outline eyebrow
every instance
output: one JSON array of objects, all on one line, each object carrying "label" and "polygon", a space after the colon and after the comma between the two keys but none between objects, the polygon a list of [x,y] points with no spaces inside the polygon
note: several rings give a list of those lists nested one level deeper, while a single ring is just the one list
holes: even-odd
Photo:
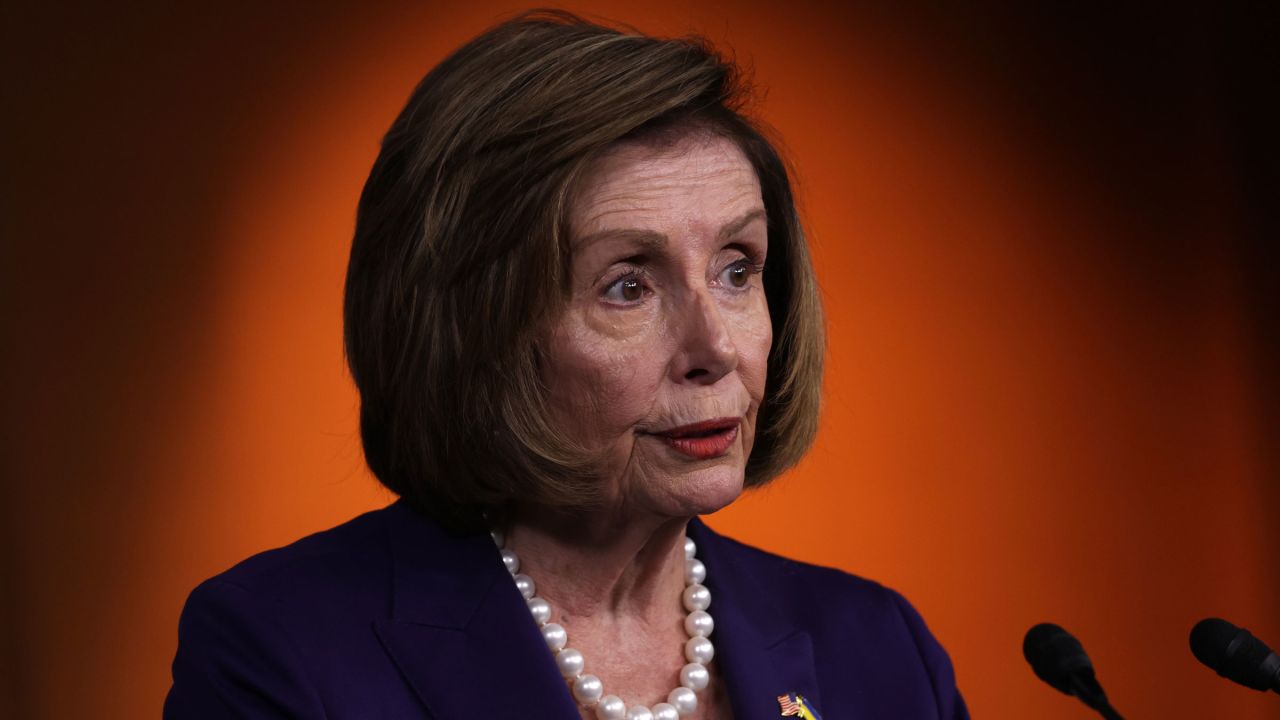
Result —
[{"label": "eyebrow", "polygon": [[[573,245],[573,250],[580,250],[593,244],[608,239],[627,239],[651,249],[662,249],[668,244],[668,236],[655,231],[635,229],[611,229],[589,234],[577,240]],[[766,217],[765,209],[757,208],[749,211],[725,224],[718,232],[718,238],[724,240],[736,234],[752,222]]]}]

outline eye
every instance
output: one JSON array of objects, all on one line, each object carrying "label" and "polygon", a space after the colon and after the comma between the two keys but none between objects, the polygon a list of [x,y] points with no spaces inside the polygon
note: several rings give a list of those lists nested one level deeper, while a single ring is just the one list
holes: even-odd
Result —
[{"label": "eye", "polygon": [[745,258],[732,264],[723,270],[721,274],[721,282],[730,287],[738,289],[747,287],[750,282],[750,277],[754,274],[761,272],[764,268]]},{"label": "eye", "polygon": [[633,272],[619,278],[610,284],[602,293],[603,298],[612,303],[622,305],[634,305],[643,299],[646,289],[641,276]]}]

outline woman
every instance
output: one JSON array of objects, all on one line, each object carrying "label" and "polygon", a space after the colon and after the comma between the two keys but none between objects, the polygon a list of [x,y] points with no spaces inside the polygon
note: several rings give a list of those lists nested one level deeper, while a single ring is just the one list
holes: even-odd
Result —
[{"label": "woman", "polygon": [[361,397],[361,431],[368,464],[399,502],[288,546],[256,556],[197,587],[184,610],[165,717],[488,718],[965,717],[948,658],[904,599],[877,584],[751,549],[710,531],[696,516],[719,509],[796,463],[815,435],[823,340],[815,283],[783,164],[769,143],[737,112],[746,98],[733,68],[703,44],[626,34],[556,13],[535,13],[501,25],[472,40],[426,76],[387,135],[360,202],[345,298],[346,354]]}]

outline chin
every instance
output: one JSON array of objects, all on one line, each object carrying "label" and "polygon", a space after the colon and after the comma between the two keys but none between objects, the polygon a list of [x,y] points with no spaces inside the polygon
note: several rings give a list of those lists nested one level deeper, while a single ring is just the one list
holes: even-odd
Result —
[{"label": "chin", "polygon": [[688,515],[700,515],[713,513],[726,507],[740,497],[744,488],[744,469],[735,465],[718,465],[692,472],[682,479],[674,499],[681,507],[677,514]]}]

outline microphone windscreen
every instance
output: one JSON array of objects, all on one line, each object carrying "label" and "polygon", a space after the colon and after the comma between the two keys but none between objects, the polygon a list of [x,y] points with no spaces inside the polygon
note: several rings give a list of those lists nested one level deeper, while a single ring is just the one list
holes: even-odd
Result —
[{"label": "microphone windscreen", "polygon": [[1064,629],[1052,623],[1041,623],[1031,628],[1025,635],[1023,647],[1024,656],[1037,676],[1046,683],[1066,694],[1073,694],[1072,681],[1074,674],[1081,673],[1092,679],[1093,673],[1092,664],[1079,641]]},{"label": "microphone windscreen", "polygon": [[1267,661],[1273,653],[1269,647],[1246,630],[1220,618],[1207,618],[1196,624],[1190,634],[1190,647],[1196,658],[1221,676],[1251,688],[1264,691],[1272,688],[1275,682],[1275,663]]}]

